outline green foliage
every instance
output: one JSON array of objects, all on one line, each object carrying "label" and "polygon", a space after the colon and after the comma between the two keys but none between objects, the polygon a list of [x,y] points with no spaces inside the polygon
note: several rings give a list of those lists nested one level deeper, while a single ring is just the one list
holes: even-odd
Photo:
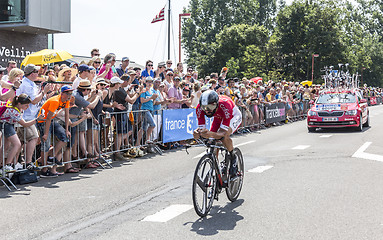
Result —
[{"label": "green foliage", "polygon": [[183,29],[183,45],[186,50],[188,64],[198,69],[201,77],[220,70],[223,66],[227,66],[229,70],[228,77],[244,77],[251,78],[259,75],[266,80],[278,80],[282,78],[289,80],[299,81],[311,79],[312,63],[312,54],[320,54],[315,60],[314,69],[315,82],[320,82],[321,69],[325,66],[336,65],[340,63],[349,63],[351,72],[360,74],[362,68],[366,68],[363,72],[363,80],[369,84],[383,85],[383,19],[383,0],[343,0],[339,1],[329,0],[296,0],[290,5],[286,5],[285,0],[190,0],[189,6],[186,11],[190,12],[192,17],[184,22]]}]

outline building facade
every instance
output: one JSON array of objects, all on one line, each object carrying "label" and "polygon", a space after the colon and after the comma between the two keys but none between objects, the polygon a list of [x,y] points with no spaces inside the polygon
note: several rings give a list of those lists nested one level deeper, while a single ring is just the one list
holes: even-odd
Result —
[{"label": "building facade", "polygon": [[60,33],[70,33],[70,17],[71,0],[0,0],[0,65],[5,66],[8,61],[13,60],[20,64],[26,55],[44,49],[53,47],[53,34]]}]

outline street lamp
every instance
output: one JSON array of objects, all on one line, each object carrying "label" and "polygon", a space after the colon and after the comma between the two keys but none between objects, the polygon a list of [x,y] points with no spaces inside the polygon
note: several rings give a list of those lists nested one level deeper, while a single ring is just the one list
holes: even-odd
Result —
[{"label": "street lamp", "polygon": [[189,13],[182,13],[184,14],[179,14],[179,62],[183,62],[181,60],[181,25],[182,21],[181,23],[182,18],[188,18],[192,15]]},{"label": "street lamp", "polygon": [[315,57],[319,57],[319,54],[317,54],[313,53],[312,56],[312,81],[313,83],[314,69],[314,59]]}]

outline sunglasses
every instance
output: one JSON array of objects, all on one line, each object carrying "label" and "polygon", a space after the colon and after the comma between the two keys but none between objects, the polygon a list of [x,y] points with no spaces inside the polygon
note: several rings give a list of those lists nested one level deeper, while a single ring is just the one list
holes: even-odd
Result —
[{"label": "sunglasses", "polygon": [[152,64],[148,64],[150,65],[146,65],[149,66],[154,66]]},{"label": "sunglasses", "polygon": [[168,76],[173,76],[173,74],[168,74]]},{"label": "sunglasses", "polygon": [[98,84],[101,86],[106,86],[106,84]]},{"label": "sunglasses", "polygon": [[173,64],[170,62],[166,63],[169,64]]},{"label": "sunglasses", "polygon": [[35,70],[31,73],[39,73],[37,72],[39,71]]},{"label": "sunglasses", "polygon": [[95,56],[100,56],[100,54],[92,54]]},{"label": "sunglasses", "polygon": [[93,62],[96,64],[101,64],[101,62],[97,61]]},{"label": "sunglasses", "polygon": [[217,104],[209,104],[207,105],[201,105],[201,109],[204,111],[208,111],[211,112],[215,110],[217,106]]}]

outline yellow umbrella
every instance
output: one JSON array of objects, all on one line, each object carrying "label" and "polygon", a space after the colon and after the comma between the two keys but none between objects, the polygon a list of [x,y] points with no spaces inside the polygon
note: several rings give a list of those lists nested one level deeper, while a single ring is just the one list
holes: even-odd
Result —
[{"label": "yellow umbrella", "polygon": [[311,86],[312,85],[312,81],[305,80],[307,81],[303,81],[300,83],[302,86],[306,85]]},{"label": "yellow umbrella", "polygon": [[26,56],[23,61],[22,60],[21,66],[25,66],[28,64],[41,65],[54,62],[58,62],[73,58],[73,56],[67,52],[62,50],[46,49],[39,51]]}]

